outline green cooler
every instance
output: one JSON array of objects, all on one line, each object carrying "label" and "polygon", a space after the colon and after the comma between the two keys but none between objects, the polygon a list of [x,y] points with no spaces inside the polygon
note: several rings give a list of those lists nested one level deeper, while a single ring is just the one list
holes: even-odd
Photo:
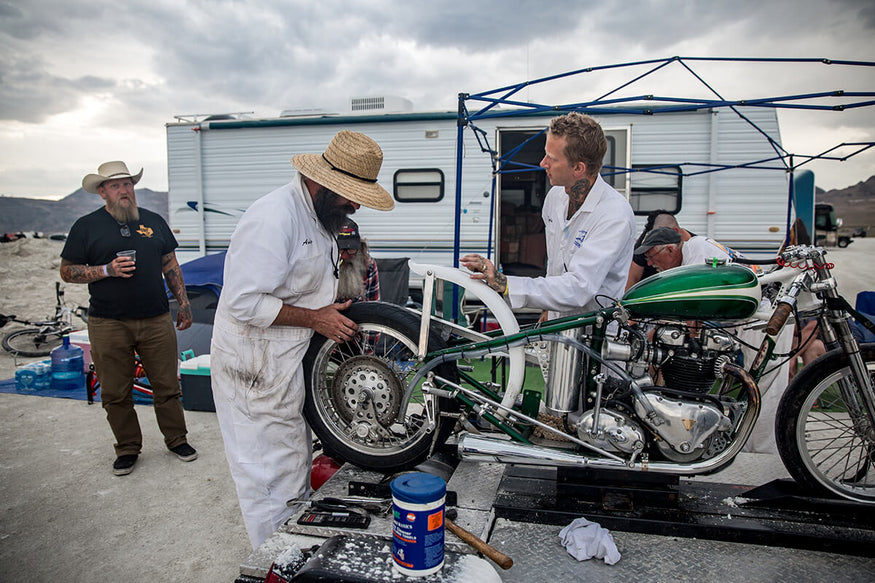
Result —
[{"label": "green cooler", "polygon": [[210,367],[210,354],[205,354],[183,361],[180,365],[181,389],[183,409],[193,411],[215,411],[214,401],[211,388]]}]

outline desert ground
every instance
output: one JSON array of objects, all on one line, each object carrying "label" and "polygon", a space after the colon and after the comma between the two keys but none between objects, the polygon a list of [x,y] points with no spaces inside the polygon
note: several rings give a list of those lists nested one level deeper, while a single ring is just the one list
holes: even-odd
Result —
[{"label": "desert ground", "polygon": [[[194,582],[233,581],[250,550],[225,456],[214,412],[186,412],[190,440],[201,456],[191,463],[182,463],[165,449],[150,406],[136,406],[144,434],[144,451],[132,475],[115,477],[110,469],[113,459],[112,438],[101,407],[78,400],[0,393],[0,581],[189,581]],[[59,281],[58,271],[61,243],[37,238],[0,244],[0,312],[32,318],[51,315],[54,305],[54,282]],[[875,238],[857,239],[850,247],[829,252],[841,290],[852,303],[858,291],[875,289]],[[16,359],[0,351],[0,379],[12,378],[16,365],[35,359]],[[88,304],[86,286],[65,285],[66,299],[71,306]]]}]

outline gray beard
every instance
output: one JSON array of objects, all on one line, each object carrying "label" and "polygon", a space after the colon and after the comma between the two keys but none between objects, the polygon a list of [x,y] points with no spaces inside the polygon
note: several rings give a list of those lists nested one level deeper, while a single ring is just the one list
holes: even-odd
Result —
[{"label": "gray beard", "polygon": [[344,260],[341,264],[339,269],[337,298],[341,300],[352,299],[363,297],[365,292],[364,279],[367,272],[364,253],[359,251],[354,259],[350,261]]}]

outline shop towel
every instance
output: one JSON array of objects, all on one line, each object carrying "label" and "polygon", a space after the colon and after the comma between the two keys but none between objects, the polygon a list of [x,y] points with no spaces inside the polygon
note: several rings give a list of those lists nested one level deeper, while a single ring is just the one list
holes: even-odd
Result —
[{"label": "shop towel", "polygon": [[559,538],[569,554],[580,561],[588,560],[593,557],[603,559],[607,565],[612,565],[618,562],[621,556],[610,532],[599,525],[584,518],[578,518],[560,531]]}]

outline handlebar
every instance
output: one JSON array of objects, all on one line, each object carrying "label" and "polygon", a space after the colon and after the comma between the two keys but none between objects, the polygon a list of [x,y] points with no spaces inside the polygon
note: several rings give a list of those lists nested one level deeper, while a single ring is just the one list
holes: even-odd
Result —
[{"label": "handlebar", "polygon": [[771,259],[766,259],[762,260],[743,257],[735,257],[731,262],[746,265],[777,265],[780,263],[779,258]]}]

